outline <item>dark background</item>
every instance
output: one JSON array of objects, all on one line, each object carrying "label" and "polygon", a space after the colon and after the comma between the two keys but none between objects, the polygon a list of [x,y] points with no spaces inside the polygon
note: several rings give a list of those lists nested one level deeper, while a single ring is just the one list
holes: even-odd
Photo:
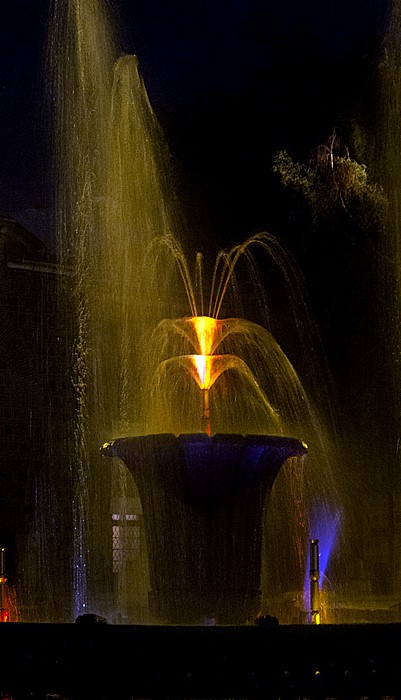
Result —
[{"label": "dark background", "polygon": [[[294,157],[303,159],[335,129],[345,133],[352,118],[368,108],[388,9],[389,1],[377,0],[322,1],[272,0],[223,0],[165,3],[158,0],[113,0],[108,4],[121,31],[121,43],[126,52],[137,54],[151,102],[162,124],[182,177],[184,199],[195,224],[205,236],[209,230],[222,242],[242,239],[256,228],[276,226],[275,197],[270,196],[272,155],[279,149],[287,148]],[[0,15],[0,209],[45,208],[49,202],[49,184],[47,180],[48,116],[43,72],[49,2],[45,0],[19,0],[15,3],[3,3]]]}]

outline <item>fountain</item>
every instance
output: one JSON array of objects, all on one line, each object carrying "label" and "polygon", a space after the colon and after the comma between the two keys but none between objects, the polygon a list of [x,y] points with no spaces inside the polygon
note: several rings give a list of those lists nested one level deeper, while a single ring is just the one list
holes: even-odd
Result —
[{"label": "fountain", "polygon": [[[207,301],[201,255],[197,255],[193,283],[182,244],[187,226],[173,194],[171,160],[139,74],[136,57],[120,54],[101,0],[53,1],[49,36],[51,106],[56,116],[54,135],[57,227],[60,261],[72,274],[60,280],[60,304],[70,311],[74,416],[68,427],[72,506],[71,523],[74,539],[71,555],[73,619],[89,610],[116,621],[146,622],[150,619],[197,622],[215,616],[220,621],[250,621],[261,607],[275,610],[270,601],[285,592],[296,591],[290,621],[302,606],[309,536],[311,505],[328,515],[341,502],[335,489],[335,454],[309,393],[327,391],[315,352],[316,329],[308,321],[308,310],[296,265],[271,234],[261,232],[217,256]],[[257,269],[254,249],[273,261],[275,283],[280,276],[286,300],[281,313],[291,331],[291,342],[304,365],[310,391],[306,391],[293,365],[268,328],[274,323]],[[238,294],[245,280],[253,279],[264,324],[242,318]],[[112,522],[120,542],[137,533],[129,555],[120,551],[114,564],[111,543]],[[108,441],[107,454],[123,458],[105,462],[98,446]],[[309,445],[307,466],[298,468],[299,456],[305,452],[304,441]],[[184,517],[193,523],[185,536]],[[151,589],[151,618],[148,609],[148,585]],[[42,545],[44,561],[53,554]],[[182,483],[174,478],[175,470],[183,475]],[[161,548],[167,561],[159,565]]]},{"label": "fountain", "polygon": [[[183,374],[190,373],[202,395],[201,408],[202,432],[194,434],[162,434],[118,439],[104,446],[103,453],[121,459],[133,475],[139,491],[145,516],[150,570],[150,609],[156,620],[173,623],[199,623],[204,620],[217,621],[222,624],[242,624],[254,620],[260,612],[261,551],[263,512],[279,469],[287,459],[306,454],[306,446],[299,440],[280,436],[224,434],[211,434],[211,389],[222,374],[234,370],[244,375],[251,388],[256,390],[260,414],[266,412],[278,428],[279,420],[244,361],[233,354],[212,354],[222,343],[222,339],[238,326],[239,319],[221,320],[210,317],[196,317],[174,321],[171,325],[176,332],[194,344],[199,354],[176,356],[160,364],[163,374],[177,365]],[[234,398],[238,395],[240,386],[236,380]],[[164,399],[171,402],[171,388]]]},{"label": "fountain", "polygon": [[[321,395],[326,382],[316,379],[315,331],[310,324],[304,333],[306,306],[296,267],[271,234],[259,233],[218,255],[215,269],[197,253],[191,282],[188,224],[176,200],[171,160],[142,82],[135,56],[121,54],[103,0],[52,0],[49,33],[49,87],[55,160],[50,180],[55,183],[54,208],[57,219],[57,244],[62,272],[57,303],[62,340],[67,337],[65,383],[62,394],[63,412],[52,413],[52,405],[40,421],[47,443],[40,452],[40,467],[26,487],[32,507],[28,533],[18,541],[17,586],[22,620],[46,622],[70,621],[90,610],[113,621],[148,622],[149,553],[143,531],[150,528],[142,508],[146,498],[127,469],[116,459],[106,463],[99,451],[99,444],[126,436],[203,434],[214,444],[217,435],[294,437],[309,444],[308,459],[302,469],[285,458],[270,494],[268,510],[259,512],[261,571],[255,573],[253,590],[262,589],[262,609],[271,611],[271,599],[289,592],[303,598],[307,543],[311,535],[308,516],[312,502],[328,512],[326,483],[335,483],[332,455],[327,452],[326,434],[311,396]],[[277,320],[261,290],[273,276],[272,288],[281,277],[285,297]],[[278,324],[283,326],[286,352],[275,338]],[[301,359],[307,391],[295,370]],[[256,251],[265,266],[257,279]],[[195,331],[195,317],[201,322],[200,341]],[[213,326],[214,337],[210,348],[206,339]]]},{"label": "fountain", "polygon": [[[43,490],[35,521],[36,546],[26,569],[34,583],[52,569],[54,549],[46,542],[46,522],[54,522],[65,509],[74,542],[62,552],[72,580],[62,580],[63,600],[73,598],[61,621],[81,624],[42,624],[0,625],[4,658],[0,694],[51,694],[120,697],[247,697],[255,692],[296,697],[359,695],[396,696],[399,690],[399,627],[323,625],[327,563],[343,525],[342,503],[336,484],[337,454],[320,414],[329,393],[314,354],[315,329],[302,325],[309,320],[295,265],[274,238],[263,232],[218,255],[206,304],[201,256],[197,254],[194,284],[178,236],[185,229],[169,196],[165,148],[133,56],[117,57],[100,0],[54,0],[50,37],[52,61],[52,103],[59,118],[56,137],[60,179],[56,201],[60,258],[70,274],[60,280],[60,301],[71,310],[73,397],[73,419],[49,450],[56,454],[60,441],[68,453],[70,470],[62,485],[63,501]],[[237,311],[238,293],[246,276],[240,267],[244,260],[255,279],[254,249],[269,254],[291,301],[283,314],[296,359],[304,368],[308,392],[271,330],[275,325],[264,296],[260,302],[264,323],[247,320]],[[60,612],[45,587],[40,622],[60,622]],[[278,610],[279,623],[304,620],[307,610],[313,626],[268,624]],[[0,561],[3,618],[6,580],[3,551]],[[112,526],[122,546],[115,555],[111,545]],[[265,624],[249,625],[260,612]],[[132,658],[137,652],[140,662],[132,674]],[[92,624],[106,621],[131,623],[122,625]],[[318,408],[309,397],[319,395]],[[185,293],[177,292],[177,278]]]},{"label": "fountain", "polygon": [[[309,409],[305,393],[293,367],[271,335],[264,329],[244,319],[220,319],[209,316],[195,316],[188,318],[161,321],[154,332],[149,353],[151,371],[150,404],[147,408],[147,424],[156,429],[161,426],[172,433],[119,438],[103,446],[102,454],[120,458],[133,475],[142,502],[147,538],[150,575],[150,607],[154,620],[178,623],[198,623],[205,620],[236,624],[252,621],[261,612],[260,599],[262,536],[265,508],[281,465],[289,460],[296,471],[296,457],[306,454],[306,445],[298,439],[283,437],[291,424],[291,416],[284,412],[302,411],[304,420]],[[256,360],[252,350],[262,357],[263,374],[268,375],[270,401],[263,392],[261,377],[257,379],[239,352],[245,351],[250,359]],[[241,434],[232,431],[243,427],[258,428],[259,434]],[[267,236],[253,238],[241,247],[242,252]],[[191,280],[186,276],[186,288],[192,290]],[[168,355],[178,346],[182,354]],[[177,425],[186,430],[177,436]],[[195,294],[190,294],[195,312]],[[281,416],[273,406],[281,406]],[[224,378],[223,391],[217,391]]]}]

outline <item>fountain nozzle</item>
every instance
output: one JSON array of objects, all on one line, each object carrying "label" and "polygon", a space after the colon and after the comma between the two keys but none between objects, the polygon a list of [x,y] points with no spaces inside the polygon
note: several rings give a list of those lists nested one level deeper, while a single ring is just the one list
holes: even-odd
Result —
[{"label": "fountain nozzle", "polygon": [[319,558],[319,539],[312,539],[310,542],[310,620],[311,624],[320,624],[320,598],[319,581],[320,577]]}]

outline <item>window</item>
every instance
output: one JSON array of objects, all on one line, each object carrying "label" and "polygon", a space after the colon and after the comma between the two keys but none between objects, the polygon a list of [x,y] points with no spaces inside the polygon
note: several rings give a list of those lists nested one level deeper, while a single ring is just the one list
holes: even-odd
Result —
[{"label": "window", "polygon": [[140,515],[130,513],[122,514],[118,514],[114,513],[112,516],[112,537],[113,559],[113,574],[123,570],[128,562],[133,562],[140,556],[141,544],[141,534]]}]

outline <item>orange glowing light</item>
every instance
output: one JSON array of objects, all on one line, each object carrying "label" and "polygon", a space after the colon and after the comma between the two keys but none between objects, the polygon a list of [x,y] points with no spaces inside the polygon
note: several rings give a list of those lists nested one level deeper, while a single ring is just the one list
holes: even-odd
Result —
[{"label": "orange glowing light", "polygon": [[197,384],[201,390],[209,390],[222,373],[229,369],[241,366],[237,357],[227,353],[227,355],[191,355],[187,356],[191,363],[195,371],[191,373]]},{"label": "orange glowing light", "polygon": [[198,384],[201,389],[209,389],[211,385],[211,378],[212,356],[204,355],[192,355],[191,359],[196,369],[199,379]]},{"label": "orange glowing light", "polygon": [[221,326],[221,322],[218,319],[207,316],[197,316],[190,319],[196,334],[199,346],[200,355],[212,355],[217,332]]},{"label": "orange glowing light", "polygon": [[213,355],[217,345],[219,344],[218,333],[221,332],[222,322],[215,318],[207,316],[197,316],[189,319],[193,326],[196,336],[199,354],[191,355],[190,358],[196,371],[196,380],[199,387],[203,392],[203,417],[204,431],[209,435],[211,434],[210,419],[209,396],[209,390],[221,371],[212,371],[217,360],[221,360],[220,356]]}]

